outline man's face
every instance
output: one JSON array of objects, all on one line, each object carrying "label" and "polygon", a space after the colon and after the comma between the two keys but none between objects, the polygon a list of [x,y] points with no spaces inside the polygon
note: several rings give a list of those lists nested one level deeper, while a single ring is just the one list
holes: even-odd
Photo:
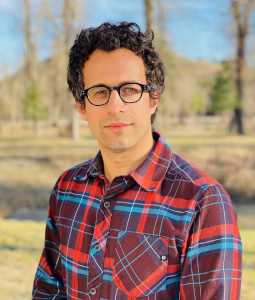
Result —
[{"label": "man's face", "polygon": [[[142,98],[137,103],[124,103],[119,96],[118,92],[115,90],[112,92],[108,103],[102,106],[93,106],[85,96],[86,106],[85,111],[81,111],[78,106],[79,111],[84,119],[88,121],[89,126],[92,133],[98,141],[100,149],[104,148],[114,152],[122,152],[138,146],[141,148],[148,146],[146,144],[151,137],[151,115],[155,112],[158,101],[150,99],[148,91],[144,91]],[[121,48],[112,52],[108,52],[97,50],[94,51],[85,63],[83,71],[84,81],[84,89],[103,84],[110,87],[117,86],[129,82],[134,82],[146,84],[145,67],[141,58],[131,51],[125,48]]]}]

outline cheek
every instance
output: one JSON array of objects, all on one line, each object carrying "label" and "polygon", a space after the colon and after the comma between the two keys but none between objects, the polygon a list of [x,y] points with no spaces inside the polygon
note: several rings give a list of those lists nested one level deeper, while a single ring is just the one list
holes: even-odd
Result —
[{"label": "cheek", "polygon": [[89,127],[92,132],[94,132],[98,130],[98,127],[100,127],[100,118],[99,114],[95,112],[90,112],[92,111],[88,110],[86,116],[87,114],[87,119]]},{"label": "cheek", "polygon": [[98,136],[98,134],[100,130],[97,125],[97,123],[93,118],[92,120],[88,119],[88,126],[93,136],[97,138]]},{"label": "cheek", "polygon": [[133,111],[133,115],[134,115],[137,121],[145,126],[146,126],[147,123],[150,123],[151,116],[154,112],[154,108],[151,107],[150,103],[143,104],[141,103],[142,105],[137,106]]}]

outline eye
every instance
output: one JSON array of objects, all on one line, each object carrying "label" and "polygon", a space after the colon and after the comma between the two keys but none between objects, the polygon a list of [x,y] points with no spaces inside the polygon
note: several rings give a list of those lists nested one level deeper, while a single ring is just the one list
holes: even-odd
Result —
[{"label": "eye", "polygon": [[128,87],[124,90],[127,92],[134,92],[136,90],[134,88]]},{"label": "eye", "polygon": [[95,93],[95,97],[97,95],[103,95],[108,93],[104,90],[100,90],[102,91],[98,91]]},{"label": "eye", "polygon": [[102,98],[108,96],[109,92],[105,87],[94,87],[89,90],[89,97],[92,98]]},{"label": "eye", "polygon": [[128,95],[140,93],[140,89],[141,90],[139,85],[134,84],[132,85],[127,85],[122,87],[121,91],[124,95]]}]

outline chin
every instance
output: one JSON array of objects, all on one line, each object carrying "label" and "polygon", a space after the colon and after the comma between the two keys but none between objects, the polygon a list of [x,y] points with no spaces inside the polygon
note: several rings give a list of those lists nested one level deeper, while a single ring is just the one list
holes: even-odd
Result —
[{"label": "chin", "polygon": [[108,145],[108,149],[112,151],[112,152],[119,153],[126,151],[129,149],[131,148],[125,145],[117,145],[119,146],[115,145],[114,146],[112,145]]},{"label": "chin", "polygon": [[133,146],[133,144],[127,141],[123,142],[124,141],[110,141],[110,142],[105,144],[106,148],[107,148],[113,152],[117,152],[115,153],[127,151],[129,149]]}]

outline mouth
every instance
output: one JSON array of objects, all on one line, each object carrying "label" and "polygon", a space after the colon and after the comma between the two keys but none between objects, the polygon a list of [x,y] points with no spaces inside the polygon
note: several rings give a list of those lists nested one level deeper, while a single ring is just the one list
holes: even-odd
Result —
[{"label": "mouth", "polygon": [[107,129],[114,131],[121,131],[128,128],[131,124],[128,124],[119,122],[117,123],[112,123],[106,126]]}]

